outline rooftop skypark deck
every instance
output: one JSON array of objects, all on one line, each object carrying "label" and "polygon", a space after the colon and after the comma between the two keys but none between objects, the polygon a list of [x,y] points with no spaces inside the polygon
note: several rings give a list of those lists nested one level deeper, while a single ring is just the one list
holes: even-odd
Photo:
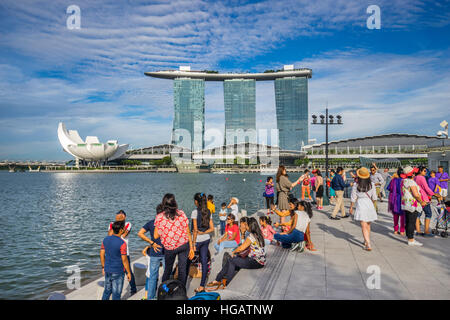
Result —
[{"label": "rooftop skypark deck", "polygon": [[165,71],[145,72],[145,75],[156,78],[171,79],[181,78],[202,79],[205,81],[220,81],[236,79],[252,79],[258,81],[268,81],[286,77],[303,77],[312,78],[312,69],[303,68],[305,69],[285,70],[273,72],[255,73],[214,73],[210,71],[193,71],[171,70]]}]

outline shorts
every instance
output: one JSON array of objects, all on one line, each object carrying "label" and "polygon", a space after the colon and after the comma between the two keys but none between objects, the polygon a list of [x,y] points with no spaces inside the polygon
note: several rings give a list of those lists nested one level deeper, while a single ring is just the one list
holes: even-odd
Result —
[{"label": "shorts", "polygon": [[[432,215],[432,212],[431,205],[429,202],[427,205],[423,207],[423,213],[425,213],[425,218],[430,219],[431,219]],[[418,219],[421,216],[422,212],[421,211],[418,215]]]},{"label": "shorts", "polygon": [[316,197],[321,198],[323,197],[323,191],[324,193],[323,185],[320,185],[316,193]]}]

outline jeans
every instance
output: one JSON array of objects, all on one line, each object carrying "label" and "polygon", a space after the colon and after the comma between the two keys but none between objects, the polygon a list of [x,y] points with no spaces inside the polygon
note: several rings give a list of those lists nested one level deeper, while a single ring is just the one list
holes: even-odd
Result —
[{"label": "jeans", "polygon": [[127,256],[127,257],[129,264],[131,275],[130,288],[130,292],[132,295],[136,293],[137,291],[135,280],[134,273],[133,275],[132,268],[130,260],[130,256]]},{"label": "jeans", "polygon": [[225,249],[223,248],[234,248],[238,246],[236,242],[237,241],[232,240],[230,241],[223,241],[219,244],[216,243],[214,246],[217,252],[218,253],[219,253]]},{"label": "jeans", "polygon": [[182,282],[186,286],[187,274],[187,263],[189,252],[189,243],[186,243],[173,250],[169,250],[165,249],[164,253],[165,263],[164,273],[162,278],[162,282],[168,280],[173,270],[173,266],[176,258],[178,255],[178,280]]},{"label": "jeans", "polygon": [[290,234],[282,235],[278,233],[274,235],[274,239],[281,242],[283,248],[290,248],[292,243],[297,243],[303,241],[304,241],[304,233],[296,229],[294,229]]},{"label": "jeans", "polygon": [[216,275],[216,281],[220,281],[225,278],[227,281],[227,285],[229,284],[239,269],[258,269],[264,267],[254,259],[247,257],[244,258],[237,256],[229,259],[223,267],[221,271]]},{"label": "jeans", "polygon": [[[424,212],[425,214],[425,218],[427,219],[431,219],[432,215],[431,203],[428,203],[427,205],[423,207],[423,214]],[[422,213],[419,213],[418,216],[418,218],[420,218],[422,214]]]},{"label": "jeans", "polygon": [[165,261],[164,256],[159,257],[155,256],[150,256],[150,261],[148,266],[149,276],[146,280],[145,289],[146,289],[148,293],[147,298],[149,300],[155,299],[158,284],[159,272],[160,263],[162,263],[164,269],[165,265]]},{"label": "jeans", "polygon": [[104,290],[102,298],[102,300],[109,300],[112,294],[112,300],[120,300],[121,298],[122,291],[124,282],[124,274],[123,272],[119,273],[113,273],[105,272],[105,277]]},{"label": "jeans", "polygon": [[226,222],[227,221],[224,221],[220,220],[220,230],[222,236],[225,232]]},{"label": "jeans", "polygon": [[205,240],[207,241],[197,242],[196,244],[196,248],[199,254],[199,258],[201,263],[202,269],[202,275],[201,279],[200,286],[204,287],[208,273],[208,249],[210,241],[211,240]]},{"label": "jeans", "polygon": [[413,212],[405,211],[405,219],[406,231],[406,235],[409,240],[414,239],[414,234],[418,212],[417,211]]}]

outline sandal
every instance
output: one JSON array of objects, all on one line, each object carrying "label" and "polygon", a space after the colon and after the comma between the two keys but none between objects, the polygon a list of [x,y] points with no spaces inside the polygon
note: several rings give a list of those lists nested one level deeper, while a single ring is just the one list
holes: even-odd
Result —
[{"label": "sandal", "polygon": [[206,292],[205,291],[205,287],[203,287],[203,289],[196,288],[194,291],[196,293]]},{"label": "sandal", "polygon": [[[216,291],[220,289],[225,289],[226,287],[226,279],[222,279],[222,280],[218,285],[214,287],[215,286],[211,286],[207,288],[206,289],[207,292]],[[216,281],[215,281],[216,283],[218,282]]]},{"label": "sandal", "polygon": [[218,284],[222,284],[221,283],[217,281],[214,281],[209,283],[205,286],[208,287],[214,287],[220,285]]},{"label": "sandal", "polygon": [[367,246],[365,246],[364,249],[365,250],[370,252],[371,250],[372,252],[372,248]]}]

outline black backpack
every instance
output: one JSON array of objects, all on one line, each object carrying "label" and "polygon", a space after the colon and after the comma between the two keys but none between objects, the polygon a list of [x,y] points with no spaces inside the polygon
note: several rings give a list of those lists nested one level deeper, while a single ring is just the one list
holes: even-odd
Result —
[{"label": "black backpack", "polygon": [[186,289],[182,282],[178,280],[173,279],[163,282],[159,287],[157,293],[157,300],[188,300]]}]

